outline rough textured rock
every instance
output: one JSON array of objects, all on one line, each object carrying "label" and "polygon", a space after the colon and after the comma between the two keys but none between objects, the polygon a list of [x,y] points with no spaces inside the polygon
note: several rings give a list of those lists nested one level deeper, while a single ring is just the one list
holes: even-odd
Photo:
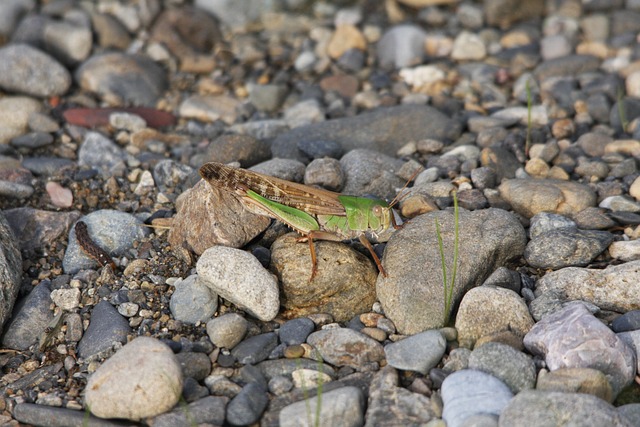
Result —
[{"label": "rough textured rock", "polygon": [[398,372],[390,366],[386,366],[376,374],[369,388],[369,398],[367,410],[365,427],[372,427],[388,425],[417,425],[428,422],[437,417],[429,398],[418,393],[414,393],[399,386]]},{"label": "rough textured rock", "polygon": [[19,289],[21,284],[22,268],[22,260],[18,243],[4,215],[0,211],[0,294],[3,296],[0,299],[0,332],[2,331],[2,327],[11,315],[13,307],[17,298]]},{"label": "rough textured rock", "polygon": [[297,242],[297,234],[291,233],[277,239],[271,247],[272,253],[271,264],[282,285],[282,305],[285,309],[284,316],[293,318],[313,313],[330,313],[336,321],[346,321],[357,315],[370,309],[375,300],[375,283],[377,275],[376,267],[366,256],[345,244],[336,242],[318,241],[314,243],[316,248],[318,271],[314,279],[310,280],[312,264],[308,243]]},{"label": "rough textured rock", "polygon": [[471,348],[479,338],[501,332],[510,331],[521,337],[527,333],[534,324],[524,300],[517,294],[509,289],[481,286],[468,291],[462,299],[455,322],[456,329],[458,329],[458,339],[461,346]]},{"label": "rough textured rock", "polygon": [[561,301],[581,300],[592,303],[603,309],[624,313],[633,310],[640,309],[640,265],[640,261],[634,261],[615,266],[610,266],[604,269],[593,269],[574,267],[569,267],[546,274],[537,282],[535,293],[537,297],[548,294],[554,296]]},{"label": "rough textured rock", "polygon": [[603,372],[611,384],[614,396],[633,381],[636,371],[636,359],[633,350],[618,337],[610,329],[591,314],[582,302],[574,302],[569,304],[561,310],[547,316],[537,323],[524,338],[524,343],[527,349],[533,353],[544,357],[547,365],[550,370],[562,368],[594,368]]},{"label": "rough textured rock", "polygon": [[[454,216],[451,210],[425,214],[411,220],[400,230],[396,231],[387,244],[382,263],[389,277],[379,276],[376,286],[377,295],[389,319],[393,321],[401,334],[412,334],[443,326],[447,315],[444,306],[441,257],[439,253],[435,221],[439,222],[443,241],[445,258],[450,279],[454,248]],[[524,229],[514,215],[498,208],[471,212],[461,210],[459,216],[459,260],[466,260],[459,264],[453,294],[453,306],[457,303],[467,290],[479,285],[497,268],[523,253],[526,241]]]},{"label": "rough textured rock", "polygon": [[267,228],[272,219],[263,216],[254,214],[245,209],[235,196],[225,190],[214,188],[202,180],[191,189],[181,195],[178,201],[178,211],[175,217],[168,239],[171,245],[177,247],[184,247],[200,255],[208,248],[215,245],[221,245],[238,248],[243,246]]},{"label": "rough textured rock", "polygon": [[533,390],[526,390],[515,396],[504,409],[499,420],[499,427],[541,427],[563,425],[571,425],[587,427],[613,426],[632,427],[632,423],[621,414],[610,404],[594,396],[578,393],[567,393]]}]

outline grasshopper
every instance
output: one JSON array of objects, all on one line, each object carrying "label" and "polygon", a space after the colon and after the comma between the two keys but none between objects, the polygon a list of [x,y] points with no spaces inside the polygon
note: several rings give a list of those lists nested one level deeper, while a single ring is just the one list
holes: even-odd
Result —
[{"label": "grasshopper", "polygon": [[243,169],[233,168],[219,163],[211,162],[203,165],[199,170],[200,175],[214,188],[226,189],[234,194],[249,211],[281,221],[302,235],[298,241],[308,241],[311,255],[312,269],[310,280],[314,278],[317,272],[317,259],[313,240],[343,241],[357,238],[370,252],[380,272],[387,278],[386,273],[369,240],[380,241],[379,236],[391,228],[398,229],[392,208],[397,198],[390,205],[380,199],[374,199],[345,195],[284,180]]}]

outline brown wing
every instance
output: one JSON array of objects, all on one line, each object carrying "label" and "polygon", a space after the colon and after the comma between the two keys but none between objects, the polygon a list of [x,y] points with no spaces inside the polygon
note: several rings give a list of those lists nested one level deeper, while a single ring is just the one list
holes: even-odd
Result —
[{"label": "brown wing", "polygon": [[315,188],[250,171],[245,169],[232,168],[220,163],[211,162],[203,165],[199,171],[201,176],[212,186],[224,188],[234,192],[239,188],[250,189],[270,200],[305,211],[311,214],[334,215],[346,215],[345,209],[338,199],[339,194],[327,190]]}]

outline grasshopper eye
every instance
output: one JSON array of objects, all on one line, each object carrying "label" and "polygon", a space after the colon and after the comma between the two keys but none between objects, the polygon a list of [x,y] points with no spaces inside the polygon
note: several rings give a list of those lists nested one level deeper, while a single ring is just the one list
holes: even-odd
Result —
[{"label": "grasshopper eye", "polygon": [[382,206],[376,205],[372,207],[372,210],[373,214],[377,217],[381,217],[383,213],[383,209]]}]

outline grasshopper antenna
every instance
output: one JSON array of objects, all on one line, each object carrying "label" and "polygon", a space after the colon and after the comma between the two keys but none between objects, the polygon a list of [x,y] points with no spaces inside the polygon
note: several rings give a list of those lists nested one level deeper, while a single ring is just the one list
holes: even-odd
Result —
[{"label": "grasshopper antenna", "polygon": [[402,188],[398,191],[396,196],[395,197],[391,202],[388,207],[390,209],[397,204],[402,200],[409,194],[407,193],[403,194],[403,192],[408,186],[417,176],[420,173],[425,169],[422,169],[418,168],[406,182]]}]

